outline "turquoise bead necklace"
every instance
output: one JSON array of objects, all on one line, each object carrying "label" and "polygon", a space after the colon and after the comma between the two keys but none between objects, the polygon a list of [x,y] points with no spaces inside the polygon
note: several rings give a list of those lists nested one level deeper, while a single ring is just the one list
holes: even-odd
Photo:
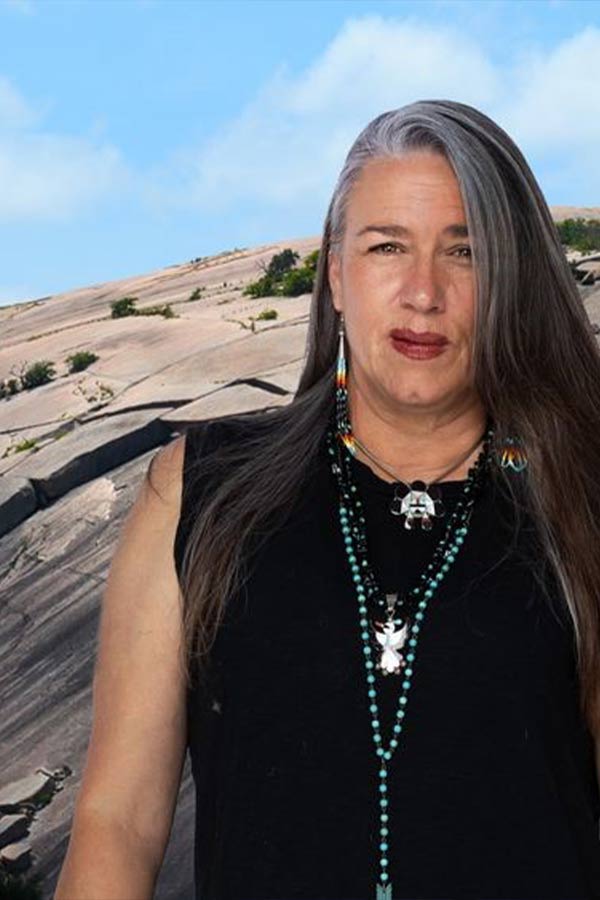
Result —
[{"label": "turquoise bead necklace", "polygon": [[[338,513],[345,550],[357,595],[373,740],[379,768],[379,876],[376,885],[376,900],[392,900],[392,886],[388,870],[389,831],[388,766],[402,734],[419,635],[428,604],[456,559],[467,535],[474,504],[483,486],[491,460],[490,449],[494,429],[489,426],[485,436],[482,450],[468,474],[462,494],[455,507],[430,562],[418,583],[400,603],[402,616],[392,620],[391,594],[385,597],[377,582],[368,559],[366,525],[363,508],[350,466],[351,453],[347,445],[347,433],[331,422],[325,435],[331,470],[337,484],[339,501]],[[391,736],[386,746],[382,736],[376,686],[376,673],[379,669],[384,675],[399,674],[402,680],[397,710]],[[378,666],[372,658],[384,642],[376,624],[369,629],[367,602],[382,606],[387,602],[389,617],[386,645]],[[408,648],[405,653],[397,652],[398,643],[406,641]],[[393,657],[394,665],[383,666],[386,658]],[[403,626],[401,632],[392,630],[399,624]],[[389,636],[395,639],[390,645]]]}]

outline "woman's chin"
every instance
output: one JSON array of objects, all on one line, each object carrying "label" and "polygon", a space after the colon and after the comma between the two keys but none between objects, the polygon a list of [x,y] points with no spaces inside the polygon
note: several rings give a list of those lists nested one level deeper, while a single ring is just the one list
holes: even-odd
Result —
[{"label": "woman's chin", "polygon": [[400,387],[393,388],[390,392],[392,398],[395,405],[409,409],[417,409],[421,408],[425,409],[430,407],[434,408],[447,403],[449,396],[447,389],[441,391],[439,387],[433,386],[429,389],[421,383],[412,387],[405,383]]}]

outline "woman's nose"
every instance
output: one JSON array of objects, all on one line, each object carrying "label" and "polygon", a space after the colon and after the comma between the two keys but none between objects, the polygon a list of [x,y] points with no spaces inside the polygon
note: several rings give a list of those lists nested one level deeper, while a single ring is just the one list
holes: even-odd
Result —
[{"label": "woman's nose", "polygon": [[402,297],[402,306],[410,307],[421,312],[426,312],[431,309],[442,309],[443,303],[439,292],[436,288],[432,287],[427,289],[423,288],[415,291],[405,287]]},{"label": "woman's nose", "polygon": [[424,263],[420,265],[415,264],[412,273],[404,282],[401,289],[402,305],[411,307],[420,311],[426,311],[430,309],[440,309],[443,305],[443,287],[436,276],[432,265]]}]

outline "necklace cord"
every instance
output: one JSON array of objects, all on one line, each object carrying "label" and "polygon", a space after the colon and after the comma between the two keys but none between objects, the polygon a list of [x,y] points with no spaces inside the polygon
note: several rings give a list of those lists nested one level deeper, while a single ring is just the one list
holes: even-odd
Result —
[{"label": "necklace cord", "polygon": [[[424,479],[420,479],[426,486],[426,490],[431,484],[435,484],[442,480],[445,476],[464,463],[484,440],[486,431],[478,438],[476,442],[460,459],[434,479],[430,481],[425,481]],[[374,462],[384,471],[388,474],[393,476],[396,482],[399,482],[408,487],[418,479],[414,479],[410,482],[407,482],[402,479],[393,471],[388,468],[370,451],[365,446],[355,435],[353,435],[355,444]]]}]

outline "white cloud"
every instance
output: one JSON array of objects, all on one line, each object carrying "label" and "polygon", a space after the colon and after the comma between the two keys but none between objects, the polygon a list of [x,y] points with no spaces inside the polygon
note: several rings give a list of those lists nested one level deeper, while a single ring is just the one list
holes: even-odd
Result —
[{"label": "white cloud", "polygon": [[376,15],[347,21],[320,58],[294,83],[286,85],[288,96],[281,99],[288,111],[305,115],[324,114],[328,117],[335,111],[348,115],[358,108],[358,112],[369,110],[375,105],[381,109],[393,108],[411,100],[431,96],[447,97],[463,93],[467,85],[473,103],[486,102],[499,88],[497,74],[476,43],[454,28],[425,26],[414,17],[396,21]]},{"label": "white cloud", "polygon": [[[526,156],[535,151],[541,165],[546,151],[569,150],[569,165],[588,161],[593,147],[596,153],[600,136],[600,80],[593,63],[600,55],[600,30],[591,27],[564,40],[547,53],[534,49],[515,55],[513,63],[501,64],[486,55],[477,41],[456,27],[424,25],[417,17],[396,19],[375,14],[348,20],[318,58],[297,75],[281,65],[241,113],[200,146],[182,148],[146,174],[148,201],[161,209],[185,207],[211,213],[237,208],[246,200],[264,205],[302,209],[326,202],[350,144],[369,120],[379,113],[422,98],[454,99],[473,105],[494,118],[518,142]],[[600,190],[600,175],[594,166],[588,178],[591,202]]]},{"label": "white cloud", "polygon": [[378,113],[424,98],[455,99],[475,106],[491,116],[512,135],[528,158],[535,154],[536,171],[547,163],[549,172],[581,173],[591,204],[600,196],[600,172],[593,162],[600,144],[600,80],[594,63],[600,56],[600,29],[591,27],[566,37],[547,52],[530,43],[524,52],[515,47],[511,63],[500,63],[482,49],[482,44],[458,26],[429,26],[414,16],[400,18],[369,15],[348,19],[318,57],[306,69],[295,72],[281,64],[247,106],[200,145],[179,147],[165,159],[135,173],[109,138],[107,122],[100,111],[83,135],[54,133],[46,125],[54,101],[31,104],[6,77],[0,80],[0,222],[74,220],[83,212],[130,190],[132,203],[139,196],[152,211],[165,217],[182,210],[211,214],[242,209],[245,203],[262,215],[293,210],[296,222],[325,206],[347,151],[360,130]]},{"label": "white cloud", "polygon": [[589,25],[581,32],[566,38],[545,56],[538,48],[525,53],[516,61],[510,75],[512,99],[503,110],[514,136],[525,143],[530,151],[543,151],[550,148],[554,155],[557,151],[594,150],[597,156],[600,145],[600,78],[597,61],[600,57],[600,29]]},{"label": "white cloud", "polygon": [[39,116],[27,102],[20,92],[12,85],[8,78],[0,76],[0,133],[5,130],[10,130],[30,127],[38,121]]},{"label": "white cloud", "polygon": [[36,110],[5,77],[0,78],[0,209],[0,223],[14,223],[22,220],[33,221],[62,222],[73,218],[105,197],[113,195],[127,184],[131,177],[118,149],[100,137],[97,119],[93,124],[89,137],[57,134],[42,130],[43,121],[51,105],[48,100]]},{"label": "white cloud", "polygon": [[326,197],[350,144],[367,121],[381,111],[427,96],[464,96],[466,83],[473,102],[483,104],[500,90],[499,78],[476,44],[450,28],[429,28],[409,19],[398,22],[375,15],[347,21],[321,57],[305,71],[294,77],[282,65],[242,113],[198,148],[181,148],[168,161],[149,172],[148,200],[156,204],[193,207],[213,212],[233,207],[245,199],[276,205],[294,203],[310,205]]}]

